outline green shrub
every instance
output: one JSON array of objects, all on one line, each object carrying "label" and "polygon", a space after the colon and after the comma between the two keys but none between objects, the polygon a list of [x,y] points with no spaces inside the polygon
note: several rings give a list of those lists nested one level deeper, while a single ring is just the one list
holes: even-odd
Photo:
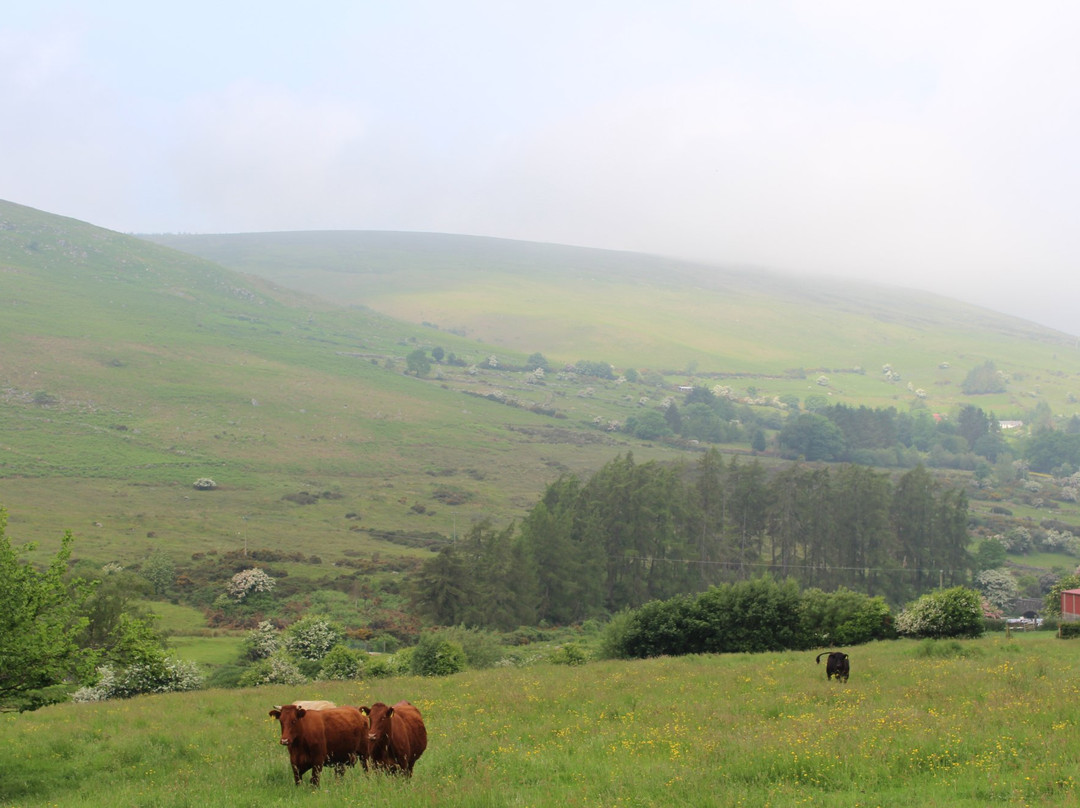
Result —
[{"label": "green shrub", "polygon": [[499,637],[496,633],[476,628],[467,628],[463,626],[446,628],[440,631],[440,636],[446,641],[460,646],[464,652],[468,668],[481,669],[493,667],[497,662],[505,656],[504,649]]},{"label": "green shrub", "polygon": [[1064,639],[1072,639],[1080,637],[1080,623],[1071,623],[1062,623],[1059,628],[1059,636]]},{"label": "green shrub", "polygon": [[395,675],[395,671],[391,662],[391,658],[383,656],[377,656],[368,660],[366,667],[366,672],[369,677],[376,678],[386,678]]},{"label": "green shrub", "polygon": [[563,645],[553,651],[549,657],[549,661],[555,664],[574,666],[584,665],[588,659],[585,649],[577,643],[571,642]]},{"label": "green shrub", "polygon": [[323,659],[318,677],[324,680],[351,680],[360,678],[363,673],[363,663],[359,654],[353,651],[343,644],[339,644],[329,651]]},{"label": "green shrub", "polygon": [[446,676],[463,671],[466,666],[466,656],[461,646],[443,639],[440,634],[433,632],[426,632],[421,635],[419,642],[412,650],[410,672],[420,676]]},{"label": "green shrub", "polygon": [[626,635],[635,613],[627,608],[614,615],[602,630],[597,654],[600,659],[613,659],[626,658]]},{"label": "green shrub", "polygon": [[883,598],[869,596],[842,587],[831,594],[815,588],[809,589],[802,593],[800,604],[800,618],[801,632],[808,647],[855,645],[878,639],[889,639],[895,637],[892,617],[889,609]]}]

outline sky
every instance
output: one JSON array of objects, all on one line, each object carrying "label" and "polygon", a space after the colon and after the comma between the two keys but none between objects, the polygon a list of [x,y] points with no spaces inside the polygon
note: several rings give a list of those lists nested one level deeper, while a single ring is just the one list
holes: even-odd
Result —
[{"label": "sky", "polygon": [[127,233],[208,233],[295,230],[396,230],[459,233],[635,251],[785,272],[876,281],[948,295],[1080,335],[1080,47],[1080,2],[780,0],[547,0],[365,0],[136,2],[36,0],[9,4],[0,18],[0,198]]}]

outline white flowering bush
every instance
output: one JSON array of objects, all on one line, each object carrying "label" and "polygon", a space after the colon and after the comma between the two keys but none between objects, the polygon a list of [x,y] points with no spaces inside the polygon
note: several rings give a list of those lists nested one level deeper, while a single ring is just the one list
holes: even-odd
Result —
[{"label": "white flowering bush", "polygon": [[1075,555],[1080,554],[1080,538],[1068,531],[1061,531],[1054,529],[1049,529],[1042,542],[1043,549],[1053,552],[1060,552]]},{"label": "white flowering bush", "polygon": [[321,616],[308,616],[296,622],[286,630],[283,641],[284,649],[297,658],[316,661],[323,659],[331,649],[340,644],[344,638],[344,631],[339,625]]},{"label": "white flowering bush", "polygon": [[249,631],[244,640],[244,652],[246,658],[255,661],[270,657],[280,649],[280,640],[279,633],[275,626],[269,621],[261,621],[256,628]]},{"label": "white flowering bush", "polygon": [[962,587],[928,593],[909,605],[897,616],[895,626],[898,633],[903,636],[932,638],[979,637],[984,631],[982,612],[982,597],[980,592]]},{"label": "white flowering bush", "polygon": [[306,683],[307,679],[300,670],[295,661],[281,651],[272,656],[262,660],[253,665],[242,674],[238,681],[239,686],[246,687],[274,684],[298,685]]},{"label": "white flowering bush", "polygon": [[981,572],[976,576],[975,585],[989,603],[1001,610],[1008,610],[1019,595],[1019,590],[1016,579],[1009,573],[1000,569],[989,569]]},{"label": "white flowering bush", "polygon": [[251,593],[270,592],[274,588],[275,580],[263,570],[258,568],[243,570],[235,574],[230,581],[227,588],[227,594],[237,601],[242,601]]},{"label": "white flowering bush", "polygon": [[98,682],[91,686],[80,688],[72,697],[75,702],[96,702],[144,694],[189,691],[201,689],[204,683],[204,678],[196,663],[166,657],[162,659],[134,664],[122,670],[109,665],[98,667]]},{"label": "white flowering bush", "polygon": [[210,478],[199,478],[193,483],[193,487],[197,490],[213,490],[217,488],[216,482]]}]

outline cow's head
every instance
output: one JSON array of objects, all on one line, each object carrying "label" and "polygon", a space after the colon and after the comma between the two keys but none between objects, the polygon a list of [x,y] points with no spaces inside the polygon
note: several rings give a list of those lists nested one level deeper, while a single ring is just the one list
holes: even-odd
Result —
[{"label": "cow's head", "polygon": [[393,708],[381,702],[377,702],[370,707],[360,707],[361,711],[368,716],[368,738],[373,752],[384,744],[390,732]]},{"label": "cow's head", "polygon": [[306,712],[305,708],[294,705],[285,705],[270,710],[269,715],[279,720],[281,728],[280,744],[288,746],[295,742],[301,735],[302,731],[301,721]]}]

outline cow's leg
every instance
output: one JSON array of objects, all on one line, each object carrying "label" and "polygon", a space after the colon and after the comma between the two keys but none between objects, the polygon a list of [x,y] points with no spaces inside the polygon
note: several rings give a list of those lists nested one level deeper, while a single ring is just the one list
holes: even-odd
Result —
[{"label": "cow's leg", "polygon": [[299,767],[297,764],[292,764],[292,769],[294,776],[294,781],[295,785],[299,785],[302,780],[303,771]]},{"label": "cow's leg", "polygon": [[322,768],[322,764],[317,764],[312,766],[311,773],[311,786],[318,786],[321,772]]}]

